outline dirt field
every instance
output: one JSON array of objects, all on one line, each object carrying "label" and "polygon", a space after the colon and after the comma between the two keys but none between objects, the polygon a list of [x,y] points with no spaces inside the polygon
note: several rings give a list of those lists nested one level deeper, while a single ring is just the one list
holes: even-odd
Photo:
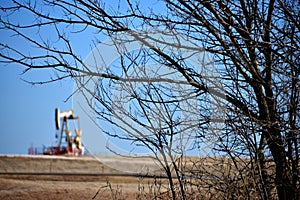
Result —
[{"label": "dirt field", "polygon": [[[0,155],[0,199],[65,199],[138,199],[152,179],[142,179],[138,177],[115,176],[85,176],[71,175],[77,173],[94,173],[113,174],[124,173],[121,169],[126,169],[139,166],[143,163],[148,162],[147,166],[153,167],[149,161],[139,161],[135,163],[131,160],[122,160],[111,157],[101,157],[97,160],[91,157],[79,157],[75,158],[71,157],[39,156],[22,156]],[[107,166],[108,161],[119,163],[122,167],[118,170]],[[58,174],[54,176],[49,173],[66,173],[67,175]],[[98,161],[102,159],[106,159],[105,165]],[[24,172],[24,174],[12,174],[16,172]],[[43,175],[36,175],[33,173],[46,173]],[[26,176],[25,172],[31,172],[32,174]]]}]

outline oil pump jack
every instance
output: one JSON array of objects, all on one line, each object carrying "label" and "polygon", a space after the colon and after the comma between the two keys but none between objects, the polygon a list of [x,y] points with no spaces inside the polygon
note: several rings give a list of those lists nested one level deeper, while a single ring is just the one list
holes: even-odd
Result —
[{"label": "oil pump jack", "polygon": [[[49,155],[71,155],[75,156],[84,154],[83,153],[83,149],[81,141],[81,136],[82,132],[79,128],[79,118],[78,116],[74,116],[74,114],[73,110],[68,110],[61,112],[57,107],[55,110],[55,123],[57,132],[56,135],[57,142],[57,146],[54,146],[48,147],[44,154]],[[78,123],[78,128],[75,128],[75,136],[69,128],[69,120],[76,120]]]}]

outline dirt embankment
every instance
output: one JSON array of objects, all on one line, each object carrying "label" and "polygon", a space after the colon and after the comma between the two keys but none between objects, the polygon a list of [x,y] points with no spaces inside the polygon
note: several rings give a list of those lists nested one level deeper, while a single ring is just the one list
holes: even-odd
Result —
[{"label": "dirt embankment", "polygon": [[[112,176],[77,176],[71,174],[82,173],[108,173],[116,174],[125,172],[106,166],[108,162],[117,163],[121,161],[112,157],[102,157],[107,160],[106,165],[98,161],[102,158],[97,159],[90,157],[75,157],[41,156],[18,156],[0,155],[0,199],[61,199],[65,200],[70,199],[136,199],[142,191],[140,186],[152,180],[143,179],[136,177]],[[66,173],[67,175],[60,174],[55,176],[51,175],[41,175],[11,174],[15,172],[47,173]],[[126,167],[126,161],[120,163],[124,169],[140,165],[129,161],[130,165]]]}]

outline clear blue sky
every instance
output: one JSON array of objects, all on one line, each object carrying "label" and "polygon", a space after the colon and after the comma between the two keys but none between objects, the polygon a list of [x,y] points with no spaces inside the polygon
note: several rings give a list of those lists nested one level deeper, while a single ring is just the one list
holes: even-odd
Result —
[{"label": "clear blue sky", "polygon": [[[0,70],[0,89],[1,93],[0,104],[1,108],[0,117],[0,131],[1,135],[0,146],[0,153],[21,154],[26,154],[29,147],[32,144],[36,146],[51,145],[55,138],[54,110],[56,106],[62,109],[69,109],[71,105],[71,101],[64,103],[64,101],[73,89],[73,81],[67,81],[38,86],[33,86],[22,81],[21,78],[25,78],[21,74],[24,69],[23,67],[16,65],[5,66],[1,65]],[[44,71],[40,71],[38,75],[30,75],[40,77],[47,76]]]},{"label": "clear blue sky", "polygon": [[[33,86],[23,81],[22,78],[30,81],[41,81],[49,79],[50,75],[50,71],[40,70],[34,71],[21,75],[25,68],[21,65],[13,64],[5,65],[0,63],[0,93],[1,91],[0,106],[1,110],[0,115],[0,133],[1,137],[0,144],[0,154],[27,154],[30,144],[35,147],[50,146],[56,141],[55,136],[56,131],[55,128],[54,111],[57,106],[61,110],[73,109],[72,100],[64,102],[73,91],[73,84],[72,80],[67,80],[41,85],[37,85]],[[92,38],[90,33],[75,35],[71,40],[73,47],[79,51],[82,58],[87,57],[91,49]],[[83,131],[89,132],[92,130],[83,130],[82,140],[88,144],[90,149],[96,153],[104,153],[105,138],[89,134]],[[27,52],[38,52],[38,49],[32,47],[12,36],[12,34],[0,29],[0,39],[3,41]],[[32,19],[25,13],[21,13],[17,16],[15,16],[11,19],[23,22],[31,22]],[[51,31],[42,30],[45,37],[51,37]],[[0,3],[3,6],[8,5],[9,0],[5,0]],[[108,3],[116,9],[116,0]],[[81,123],[84,128],[86,119],[81,119]],[[85,126],[91,126],[87,122]],[[79,116],[85,118],[88,116]],[[147,4],[151,4],[150,0]],[[143,8],[147,8],[146,4]],[[37,34],[35,32],[29,34]]]},{"label": "clear blue sky", "polygon": [[[25,68],[21,65],[13,64],[5,65],[0,63],[0,93],[1,91],[0,106],[1,110],[0,115],[0,132],[1,136],[0,145],[0,154],[26,154],[30,145],[34,145],[35,147],[50,146],[56,141],[55,136],[56,131],[55,127],[54,112],[56,106],[62,110],[72,109],[72,99],[64,102],[72,92],[74,85],[73,81],[69,79],[48,84],[32,86],[21,79],[32,81],[41,81],[48,80],[51,72],[43,70],[32,71],[22,75]],[[0,38],[2,41],[12,45],[19,49],[25,50],[25,52],[38,52],[38,49],[34,48],[19,40],[10,33],[0,30]],[[75,48],[80,48],[81,57],[85,58],[89,54],[91,44],[90,35],[81,35],[75,36],[78,38],[73,38],[72,42]],[[14,20],[18,20],[22,22],[31,20],[26,13],[21,13],[17,16],[13,17]],[[1,1],[1,6],[6,6],[8,1]],[[51,31],[44,36],[51,37]],[[86,139],[83,132],[83,141]]]},{"label": "clear blue sky", "polygon": [[[0,132],[1,136],[0,145],[0,154],[27,154],[28,148],[32,145],[35,147],[50,146],[56,141],[55,137],[56,129],[55,131],[54,109],[58,108],[63,111],[64,110],[73,109],[74,107],[72,98],[65,102],[65,101],[73,91],[74,84],[72,80],[68,79],[62,81],[41,85],[31,85],[23,81],[22,79],[30,81],[44,81],[49,79],[51,72],[44,70],[37,70],[22,74],[25,68],[21,65],[13,64],[5,65],[0,63],[0,90],[1,94],[0,103],[1,112],[0,113]],[[92,124],[88,122],[88,117],[83,112],[74,114],[80,116],[80,123],[83,130],[82,141],[94,153],[107,153],[105,147],[107,138],[102,135],[99,129],[94,128]],[[82,58],[86,58],[91,50],[93,35],[89,31],[75,35],[70,38],[72,45],[77,51]],[[11,37],[11,33],[0,30],[0,39],[5,42],[14,46],[26,52],[34,53],[38,53],[40,49],[34,48],[19,40],[15,37]],[[15,16],[11,19],[23,22],[30,22],[30,17],[25,13],[21,13],[17,16]],[[158,8],[156,10],[164,9],[154,0],[142,3],[142,8],[147,9],[150,5]],[[52,30],[44,29],[39,32],[45,38],[51,37]],[[126,149],[123,141],[114,141],[113,145]],[[108,2],[115,8],[118,6],[113,6],[119,0]],[[1,5],[5,5],[9,1],[5,0],[0,3]],[[96,39],[104,40],[105,38],[100,38],[98,34]],[[33,31],[29,34],[38,34]]]}]

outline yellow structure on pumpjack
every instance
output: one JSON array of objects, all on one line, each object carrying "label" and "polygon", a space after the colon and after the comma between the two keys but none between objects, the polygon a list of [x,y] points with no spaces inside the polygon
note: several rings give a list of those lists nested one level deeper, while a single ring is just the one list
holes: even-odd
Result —
[{"label": "yellow structure on pumpjack", "polygon": [[70,155],[75,156],[84,154],[84,147],[82,146],[81,137],[82,132],[79,128],[75,128],[75,135],[71,134],[73,133],[69,128],[68,120],[77,120],[79,123],[79,118],[78,116],[74,116],[74,114],[73,110],[68,110],[61,112],[57,107],[55,110],[55,119],[56,129],[58,133],[57,135],[56,133],[56,137],[58,140],[58,145],[49,147],[45,150],[43,154],[48,155]]}]

